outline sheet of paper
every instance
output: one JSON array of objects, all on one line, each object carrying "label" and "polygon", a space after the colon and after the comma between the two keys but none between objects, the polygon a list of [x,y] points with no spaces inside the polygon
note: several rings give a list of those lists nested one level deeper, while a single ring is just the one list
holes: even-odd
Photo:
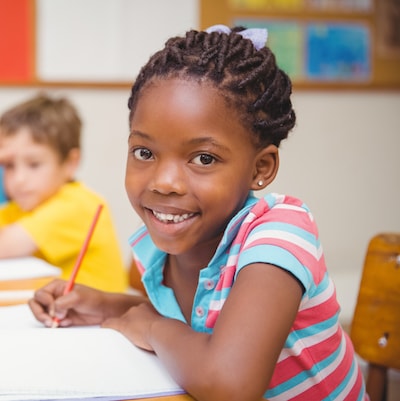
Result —
[{"label": "sheet of paper", "polygon": [[53,400],[117,400],[184,393],[182,389],[177,385],[155,355],[135,347],[121,334],[111,329],[91,328],[56,329],[38,328],[27,328],[22,330],[18,329],[0,329],[0,401]]},{"label": "sheet of paper", "polygon": [[5,259],[0,259],[0,281],[25,279],[34,278],[59,276],[61,273],[61,269],[50,264],[41,259],[33,257],[27,257],[23,258]]},{"label": "sheet of paper", "polygon": [[4,306],[0,307],[0,329],[17,329],[36,328],[40,328],[44,326],[35,319],[28,305],[26,304],[22,304],[20,305]]}]

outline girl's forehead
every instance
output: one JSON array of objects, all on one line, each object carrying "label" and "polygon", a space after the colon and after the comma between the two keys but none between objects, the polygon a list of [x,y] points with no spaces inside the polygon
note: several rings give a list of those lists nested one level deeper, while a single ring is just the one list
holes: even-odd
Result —
[{"label": "girl's forehead", "polygon": [[169,80],[158,81],[143,90],[132,115],[131,124],[141,123],[150,119],[153,120],[162,119],[169,123],[178,123],[185,120],[187,121],[191,120],[193,124],[202,125],[207,120],[226,123],[225,116],[234,114],[223,97],[216,89],[207,84],[191,81],[179,79],[167,79]]},{"label": "girl's forehead", "polygon": [[176,78],[166,78],[162,79],[157,79],[152,81],[143,87],[134,111],[133,115],[137,113],[138,108],[151,108],[152,112],[156,113],[167,110],[175,110],[175,112],[193,114],[194,111],[201,111],[210,114],[232,112],[232,106],[226,100],[226,95],[208,81],[201,81],[192,79]]}]

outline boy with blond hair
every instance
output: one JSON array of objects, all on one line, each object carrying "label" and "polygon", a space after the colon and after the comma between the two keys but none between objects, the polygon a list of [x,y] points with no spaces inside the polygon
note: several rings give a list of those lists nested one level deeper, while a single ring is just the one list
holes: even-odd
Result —
[{"label": "boy with blond hair", "polygon": [[4,169],[4,187],[10,202],[0,206],[0,258],[10,258],[30,256],[36,256],[62,269],[62,278],[68,278],[73,268],[98,205],[102,203],[103,209],[78,275],[77,282],[90,285],[107,291],[125,291],[127,287],[127,276],[120,248],[109,209],[104,199],[80,182],[74,179],[80,160],[81,119],[75,107],[65,98],[52,98],[44,94],[40,94],[8,110],[0,118],[0,164]]}]

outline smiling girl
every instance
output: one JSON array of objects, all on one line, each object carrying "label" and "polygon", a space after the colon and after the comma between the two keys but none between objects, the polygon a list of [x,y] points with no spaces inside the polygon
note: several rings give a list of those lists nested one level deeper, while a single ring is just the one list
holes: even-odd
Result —
[{"label": "smiling girl", "polygon": [[273,400],[367,400],[361,373],[354,356],[352,344],[338,322],[339,309],[333,284],[327,272],[315,222],[310,211],[302,201],[292,197],[271,193],[257,199],[253,192],[266,188],[275,178],[279,164],[278,147],[296,123],[290,98],[292,86],[287,75],[277,67],[273,53],[265,45],[266,31],[217,26],[205,31],[190,31],[183,37],[172,37],[162,50],[152,56],[135,81],[128,104],[130,128],[126,174],[126,189],[132,205],[145,224],[131,238],[132,250],[149,298],[119,294],[107,294],[79,285],[67,296],[62,295],[66,282],[56,281],[37,292],[29,304],[37,319],[50,326],[54,315],[60,319],[62,325],[97,324],[120,331],[135,345],[156,353],[178,383],[197,400],[223,401]]}]

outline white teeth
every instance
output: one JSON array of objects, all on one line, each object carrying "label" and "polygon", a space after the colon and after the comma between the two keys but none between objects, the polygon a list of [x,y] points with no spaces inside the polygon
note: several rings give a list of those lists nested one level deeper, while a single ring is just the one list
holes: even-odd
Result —
[{"label": "white teeth", "polygon": [[187,219],[193,216],[195,214],[193,213],[188,213],[181,215],[166,214],[157,212],[153,210],[153,214],[156,218],[162,222],[168,223],[169,222],[177,223],[182,222]]}]

